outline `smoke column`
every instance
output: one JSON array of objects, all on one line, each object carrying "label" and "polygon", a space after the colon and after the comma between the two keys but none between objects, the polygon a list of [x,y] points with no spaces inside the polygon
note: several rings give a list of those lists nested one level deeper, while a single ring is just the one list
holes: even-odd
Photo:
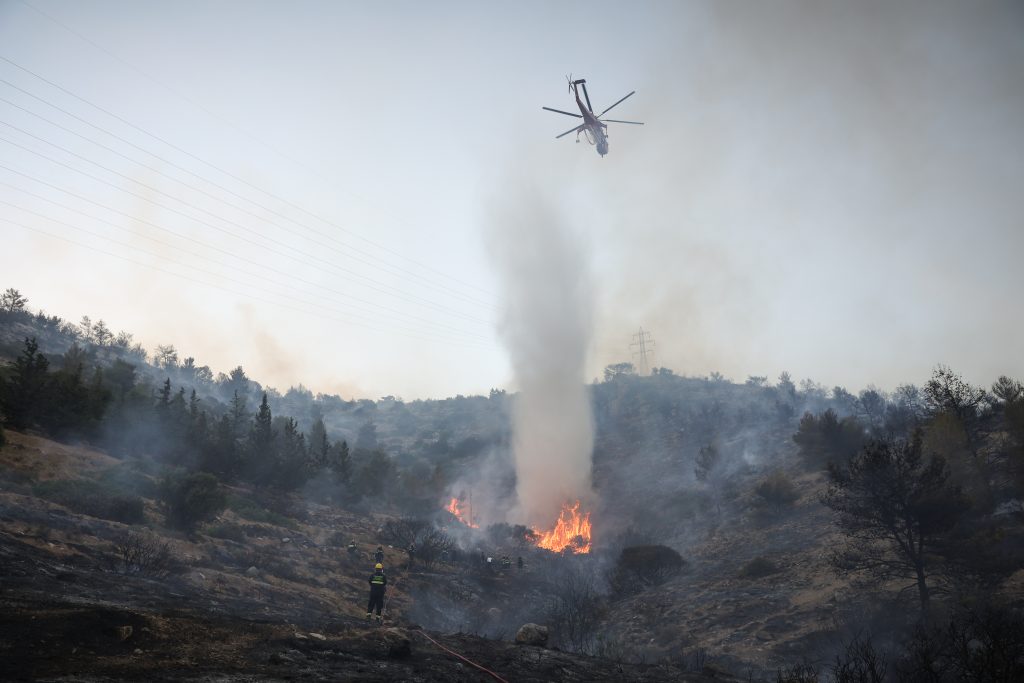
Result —
[{"label": "smoke column", "polygon": [[513,405],[514,448],[518,506],[509,512],[508,521],[546,529],[554,524],[563,503],[579,498],[585,501],[591,496],[591,462],[593,443],[593,420],[583,372],[591,333],[592,293],[585,250],[568,225],[536,191],[530,201],[506,202],[495,212],[487,242],[501,283],[505,303],[499,331],[510,357],[518,394]]}]

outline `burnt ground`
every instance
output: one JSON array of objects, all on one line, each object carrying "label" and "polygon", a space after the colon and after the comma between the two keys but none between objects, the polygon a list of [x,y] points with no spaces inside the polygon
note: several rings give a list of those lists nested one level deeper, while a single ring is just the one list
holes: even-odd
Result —
[{"label": "burnt ground", "polygon": [[[368,626],[364,618],[372,550],[385,517],[287,500],[273,513],[234,505],[191,536],[166,529],[155,501],[143,492],[150,477],[103,453],[8,431],[8,444],[0,450],[0,680],[255,680],[445,681],[494,680],[431,643],[427,637],[512,681],[691,681],[748,679],[775,680],[775,671],[805,660],[825,666],[853,628],[914,617],[914,609],[879,614],[878,605],[892,604],[893,586],[856,586],[835,576],[826,557],[835,533],[817,498],[824,481],[819,473],[794,478],[802,498],[790,509],[725,517],[718,526],[670,540],[688,559],[687,570],[661,585],[609,600],[600,625],[604,659],[511,643],[519,624],[541,622],[556,587],[558,571],[575,561],[601,572],[599,555],[566,559],[543,551],[527,552],[524,571],[483,571],[469,563],[405,569],[405,553],[385,546],[385,562],[391,582],[385,626]],[[111,478],[136,481],[145,501],[144,522],[131,526],[87,515],[39,496],[38,482]],[[119,561],[117,545],[128,531],[168,546],[170,562],[149,572],[126,569]],[[1023,569],[1001,589],[1008,603],[1020,604],[1024,593]],[[759,556],[772,565],[767,573],[746,576],[742,569]],[[232,489],[231,496],[269,506],[254,490]],[[350,539],[359,547],[354,557],[343,549]]]},{"label": "burnt ground", "polygon": [[[231,602],[191,588],[179,577],[156,579],[116,574],[80,561],[68,562],[13,534],[0,533],[0,655],[5,680],[101,681],[106,680],[185,680],[250,681],[254,680],[447,681],[494,680],[443,651],[416,632],[415,626],[397,619],[397,628],[368,626],[359,619],[282,606],[266,617],[240,616],[263,612],[261,600],[240,598]],[[670,666],[624,664],[467,635],[434,633],[429,635],[448,648],[498,673],[508,681],[628,681],[711,680],[706,676],[684,673]],[[402,652],[402,639],[410,640],[410,653]]]},{"label": "burnt ground", "polygon": [[[122,464],[102,454],[8,431],[9,443],[0,454],[0,593],[0,671],[4,680],[104,681],[145,680],[258,681],[262,680],[431,681],[495,680],[428,641],[427,637],[512,681],[706,681],[714,676],[686,672],[668,662],[642,664],[589,657],[511,642],[518,613],[544,593],[538,566],[510,576],[472,573],[449,566],[409,572],[401,565],[405,554],[388,547],[386,561],[393,584],[384,626],[368,625],[364,619],[368,560],[381,519],[312,505],[284,525],[247,521],[228,510],[220,521],[245,531],[240,541],[197,533],[189,536],[161,528],[154,501],[146,499],[146,524],[130,526],[82,514],[34,495],[25,471],[36,481],[92,476]],[[150,541],[168,544],[170,562],[147,571],[125,569],[116,548],[129,529]],[[355,539],[361,552],[349,557],[339,539]],[[504,641],[460,632],[486,633],[490,626]],[[435,628],[421,631],[415,620],[426,618]]]}]

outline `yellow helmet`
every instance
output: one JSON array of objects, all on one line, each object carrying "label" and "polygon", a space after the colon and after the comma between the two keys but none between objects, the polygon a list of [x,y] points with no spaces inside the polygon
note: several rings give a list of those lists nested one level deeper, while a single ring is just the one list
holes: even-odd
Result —
[{"label": "yellow helmet", "polygon": [[380,570],[384,569],[383,568],[383,564],[379,563],[378,562],[375,566],[375,569]]}]

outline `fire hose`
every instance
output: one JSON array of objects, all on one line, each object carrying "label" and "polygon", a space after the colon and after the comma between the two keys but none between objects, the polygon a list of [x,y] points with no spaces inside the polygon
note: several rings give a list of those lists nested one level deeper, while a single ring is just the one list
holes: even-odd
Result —
[{"label": "fire hose", "polygon": [[462,655],[451,650],[432,638],[424,632],[420,630],[413,631],[422,636],[431,642],[445,652],[465,662],[479,670],[489,675],[501,683],[508,683],[508,681],[496,673],[476,663]]},{"label": "fire hose", "polygon": [[[420,629],[414,631],[425,638],[445,652],[463,661],[481,671],[489,675],[501,683],[508,683],[508,681],[496,673],[490,670],[460,654],[451,650],[432,638]],[[385,598],[383,609],[384,613],[387,614],[387,607],[392,593],[390,590]],[[392,589],[399,583],[397,578],[392,585]]]}]

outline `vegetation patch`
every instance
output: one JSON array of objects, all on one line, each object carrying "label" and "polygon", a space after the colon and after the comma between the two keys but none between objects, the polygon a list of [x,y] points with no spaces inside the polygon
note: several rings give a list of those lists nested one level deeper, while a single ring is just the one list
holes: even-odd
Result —
[{"label": "vegetation patch", "polygon": [[116,559],[115,564],[116,570],[128,574],[139,574],[160,577],[164,576],[177,567],[177,562],[173,559],[169,543],[151,534],[143,534],[130,531],[120,537],[115,544]]},{"label": "vegetation patch", "polygon": [[267,509],[259,505],[250,499],[235,495],[227,495],[227,508],[240,517],[250,521],[285,527],[294,530],[299,529],[296,521],[281,514]]},{"label": "vegetation patch", "polygon": [[170,526],[187,530],[194,529],[198,523],[212,518],[224,510],[226,503],[225,495],[216,477],[207,473],[174,473],[165,477],[160,483],[160,495],[165,508],[167,522]]},{"label": "vegetation patch", "polygon": [[143,500],[140,496],[126,495],[100,482],[81,479],[41,481],[33,486],[33,493],[37,496],[62,505],[77,513],[127,524],[138,524],[145,521]]},{"label": "vegetation patch", "polygon": [[620,554],[611,581],[613,590],[618,593],[627,594],[640,591],[652,586],[659,585],[682,571],[687,563],[675,550],[663,545],[643,545],[624,548]]},{"label": "vegetation patch", "polygon": [[218,523],[209,525],[204,529],[203,533],[208,536],[238,542],[240,543],[245,542],[246,538],[245,530],[240,525],[228,523]]},{"label": "vegetation patch", "polygon": [[762,556],[758,556],[746,564],[741,570],[739,574],[740,578],[749,579],[761,578],[776,573],[781,569],[775,563]]}]

